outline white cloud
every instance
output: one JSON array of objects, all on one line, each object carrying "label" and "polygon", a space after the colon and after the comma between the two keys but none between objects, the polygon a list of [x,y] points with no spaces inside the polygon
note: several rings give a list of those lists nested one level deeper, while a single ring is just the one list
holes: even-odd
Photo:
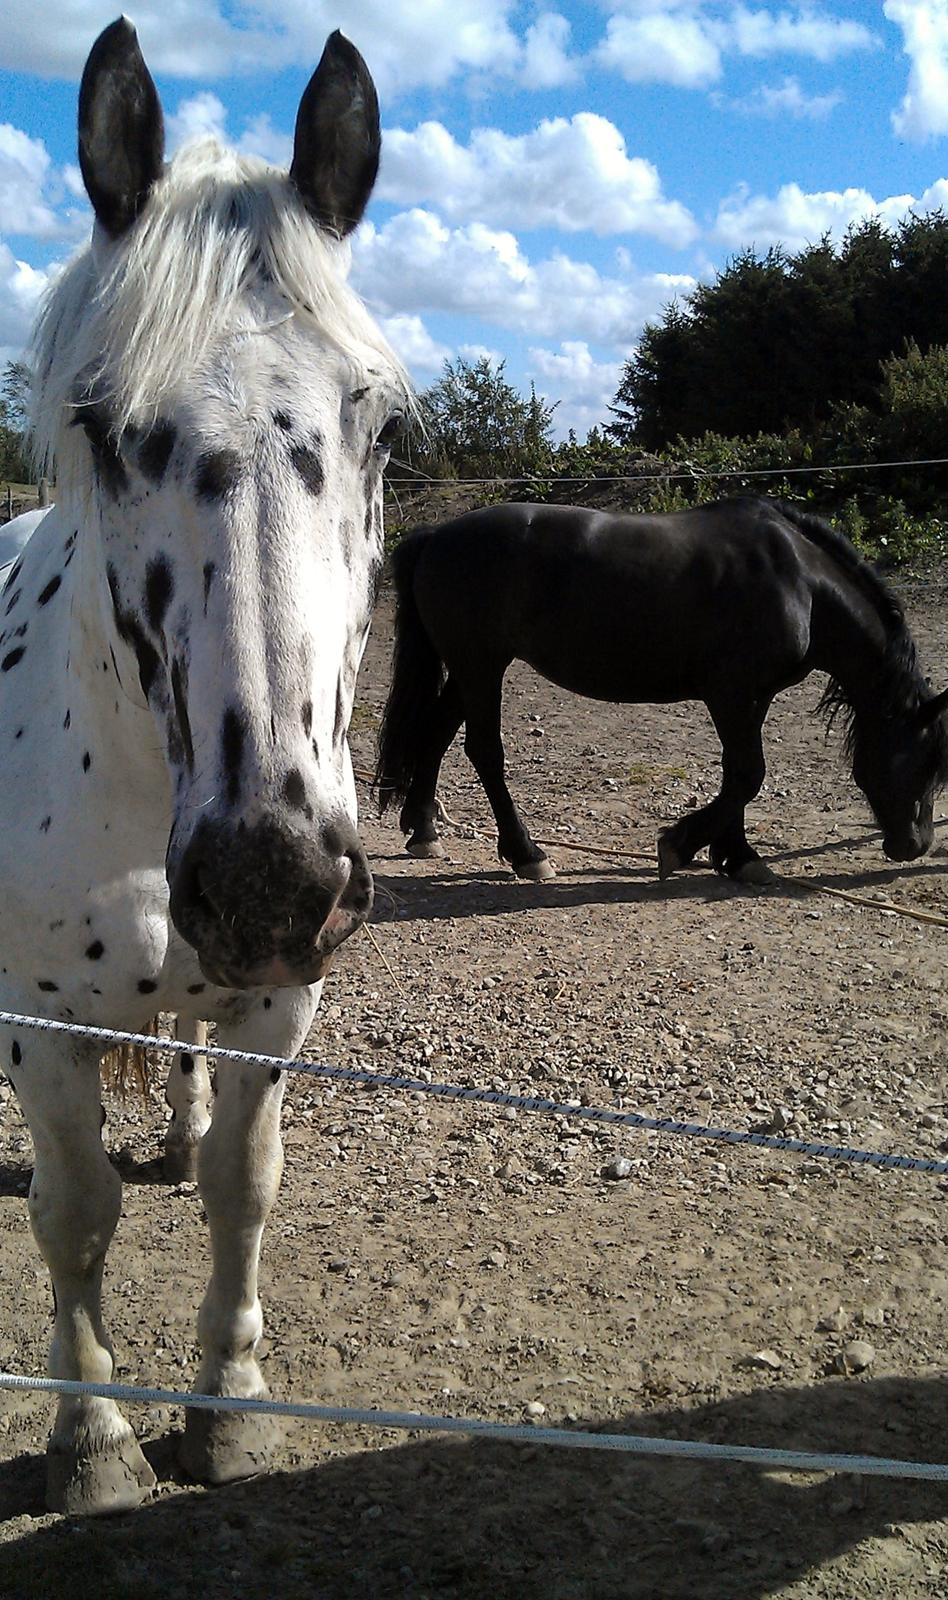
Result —
[{"label": "white cloud", "polygon": [[948,132],[948,0],[885,0],[883,7],[886,17],[903,31],[904,49],[911,63],[907,90],[900,106],[891,119],[898,135],[914,140],[933,138]]},{"label": "white cloud", "polygon": [[683,15],[679,12],[654,10],[643,15],[613,17],[609,19],[605,38],[596,51],[596,57],[602,65],[618,72],[629,82],[660,82],[688,88],[706,87],[718,79],[722,71],[720,48],[703,17]]},{"label": "white cloud", "polygon": [[317,60],[329,32],[339,25],[364,54],[384,101],[422,85],[443,86],[460,72],[488,71],[493,74],[513,71],[522,55],[522,44],[509,24],[515,0],[454,0],[447,6],[440,0],[412,0],[411,4],[392,4],[390,0],[347,0],[343,18],[335,0],[255,0],[251,14],[258,20],[269,20],[278,31],[283,61]]},{"label": "white cloud", "polygon": [[380,319],[380,324],[386,337],[411,374],[417,379],[439,373],[445,360],[450,359],[452,352],[450,348],[434,339],[420,317],[412,314],[399,313]]},{"label": "white cloud", "polygon": [[826,63],[853,51],[868,48],[875,43],[873,32],[861,23],[821,13],[815,6],[803,4],[790,11],[784,10],[776,14],[765,9],[751,9],[743,4],[735,7],[728,24],[736,50],[744,56],[766,56],[789,53],[803,55]]},{"label": "white cloud", "polygon": [[715,235],[730,247],[782,245],[797,251],[828,233],[839,239],[848,227],[875,216],[892,229],[910,213],[925,214],[945,207],[948,202],[948,179],[938,179],[918,197],[906,193],[877,200],[865,189],[852,187],[842,191],[805,192],[796,182],[783,185],[774,196],[752,195],[743,187],[722,202],[715,224]]},{"label": "white cloud", "polygon": [[31,137],[7,122],[0,125],[0,215],[8,235],[53,239],[74,237],[88,225],[89,212],[85,206],[57,209],[66,193],[75,194],[72,167],[57,174],[43,140]]},{"label": "white cloud", "polygon": [[[169,150],[173,151],[190,140],[204,136],[213,136],[226,143],[232,142],[228,129],[228,112],[219,97],[211,91],[204,91],[182,101],[175,112],[166,118]],[[274,128],[268,113],[261,113],[245,121],[243,132],[233,141],[241,152],[261,157],[276,166],[287,168],[291,162],[293,142],[291,136]]]},{"label": "white cloud", "polygon": [[176,112],[166,117],[166,128],[169,152],[195,138],[211,135],[222,140],[226,139],[227,112],[223,103],[216,94],[207,90],[181,102]]},{"label": "white cloud", "polygon": [[51,274],[36,270],[25,262],[16,258],[4,241],[0,240],[0,345],[22,352],[29,338],[39,299]]},{"label": "white cloud", "polygon": [[622,363],[621,357],[611,361],[597,361],[584,340],[564,340],[557,351],[542,347],[531,348],[528,353],[527,371],[547,404],[558,403],[553,420],[554,433],[564,437],[570,426],[582,437],[593,427],[608,419],[609,411],[619,385]]},{"label": "white cloud", "polygon": [[[225,19],[217,0],[178,0],[171,6],[164,0],[136,0],[134,19],[148,62],[154,70],[186,78],[213,76],[224,72],[260,69],[286,60],[285,48],[275,36],[258,28],[238,28]],[[114,20],[121,8],[111,0],[43,0],[41,23],[36,0],[5,0],[2,48],[4,67],[48,77],[78,78],[91,45],[100,31]]]},{"label": "white cloud", "polygon": [[825,63],[851,52],[872,47],[878,42],[870,29],[861,23],[828,14],[814,4],[799,3],[778,12],[744,5],[706,3],[702,0],[613,0],[605,37],[594,54],[596,59],[631,82],[661,82],[684,88],[707,88],[722,76],[724,56],[731,54],[757,58],[785,54],[799,55]]},{"label": "white cloud", "polygon": [[816,121],[826,119],[843,99],[841,93],[835,91],[825,95],[807,95],[795,77],[786,77],[780,85],[760,85],[750,94],[742,99],[725,102],[731,109],[746,115]]},{"label": "white cloud", "polygon": [[32,138],[6,122],[0,125],[0,213],[9,232],[45,237],[53,236],[58,230],[57,220],[43,193],[50,171],[51,159],[42,140]]},{"label": "white cloud", "polygon": [[574,82],[579,75],[579,64],[569,57],[568,50],[571,29],[568,19],[560,14],[545,12],[528,29],[524,40],[523,61],[520,76],[525,88],[546,89],[558,87]]},{"label": "white cloud", "polygon": [[689,275],[647,274],[620,278],[602,276],[593,265],[558,252],[533,264],[524,254],[516,237],[507,231],[492,230],[479,223],[451,229],[431,212],[418,209],[399,213],[380,228],[367,223],[355,238],[353,281],[377,312],[387,315],[440,311],[468,314],[498,326],[542,338],[575,338],[610,347],[626,348],[649,318],[655,317],[675,294],[695,286]]},{"label": "white cloud", "polygon": [[545,119],[532,133],[513,137],[494,129],[476,129],[466,147],[459,144],[442,124],[428,121],[411,132],[399,129],[385,133],[378,196],[405,205],[429,200],[454,221],[473,214],[489,224],[515,225],[520,229],[552,226],[568,232],[588,229],[597,233],[645,232],[680,247],[692,241],[698,229],[683,205],[664,198],[656,167],[640,157],[628,157],[623,137],[611,121],[584,111],[570,118]]}]

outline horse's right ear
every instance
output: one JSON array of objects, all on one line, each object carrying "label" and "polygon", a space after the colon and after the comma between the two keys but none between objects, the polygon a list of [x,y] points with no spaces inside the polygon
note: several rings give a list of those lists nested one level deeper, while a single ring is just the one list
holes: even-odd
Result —
[{"label": "horse's right ear", "polygon": [[163,166],[164,144],[163,118],[157,90],[142,56],[134,26],[123,16],[104,30],[93,45],[82,76],[79,97],[79,161],[85,186],[97,217],[104,229],[115,238],[121,236],[138,216]]},{"label": "horse's right ear", "polygon": [[938,716],[948,709],[948,688],[940,693],[923,702],[919,707],[918,718],[922,727],[926,727],[935,721]]},{"label": "horse's right ear", "polygon": [[360,221],[377,176],[381,144],[378,101],[372,78],[358,50],[337,30],[329,37],[321,59],[301,99],[296,125],[294,150],[290,174],[307,207],[320,225],[345,238]]}]

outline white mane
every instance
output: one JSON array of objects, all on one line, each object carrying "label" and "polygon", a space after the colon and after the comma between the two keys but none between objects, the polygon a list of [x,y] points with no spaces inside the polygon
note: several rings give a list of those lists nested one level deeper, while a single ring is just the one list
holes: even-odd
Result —
[{"label": "white mane", "polygon": [[109,245],[94,236],[65,269],[47,293],[34,334],[31,364],[34,376],[32,427],[35,454],[42,471],[63,477],[71,452],[66,444],[74,406],[90,398],[106,407],[117,436],[131,422],[148,426],[168,389],[199,367],[215,339],[234,324],[247,292],[270,281],[293,313],[355,361],[382,362],[399,386],[410,392],[410,381],[363,304],[346,281],[350,258],[348,244],[332,237],[313,220],[288,175],[257,159],[240,156],[209,137],[188,145],[175,157],[153,189],[142,215],[119,241]]}]

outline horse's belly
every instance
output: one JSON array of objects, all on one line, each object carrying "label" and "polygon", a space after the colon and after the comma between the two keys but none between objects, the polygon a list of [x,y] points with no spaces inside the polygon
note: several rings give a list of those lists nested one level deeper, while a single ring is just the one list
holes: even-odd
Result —
[{"label": "horse's belly", "polygon": [[563,660],[562,652],[537,650],[522,658],[541,675],[565,690],[583,697],[619,704],[660,703],[703,698],[694,673],[670,664],[663,665],[660,670],[637,661],[602,659],[591,651],[583,654],[577,653],[568,661]]}]

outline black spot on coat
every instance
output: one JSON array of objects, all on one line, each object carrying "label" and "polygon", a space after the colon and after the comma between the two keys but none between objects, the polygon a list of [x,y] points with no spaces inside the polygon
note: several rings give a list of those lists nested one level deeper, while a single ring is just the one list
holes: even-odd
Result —
[{"label": "black spot on coat", "polygon": [[178,730],[184,758],[189,768],[193,771],[194,761],[194,753],[187,701],[187,669],[177,656],[172,663],[171,672],[171,684]]},{"label": "black spot on coat", "polygon": [[45,606],[53,597],[61,585],[61,576],[57,574],[50,580],[38,596],[38,602],[40,606]]},{"label": "black spot on coat", "polygon": [[321,457],[321,448],[322,442],[318,434],[314,434],[308,443],[297,443],[290,448],[290,458],[295,469],[309,492],[314,495],[320,494],[324,484],[324,474]]},{"label": "black spot on coat", "polygon": [[22,658],[25,653],[25,647],[21,647],[16,648],[8,653],[0,662],[0,670],[7,672],[17,664]]},{"label": "black spot on coat", "polygon": [[97,477],[105,493],[114,498],[128,490],[127,472],[120,455],[112,421],[103,407],[87,403],[76,408],[73,425],[82,426],[89,442]]},{"label": "black spot on coat", "polygon": [[144,599],[146,616],[149,626],[154,633],[160,632],[174,591],[174,580],[171,566],[165,555],[159,555],[149,562],[146,568],[145,589]]},{"label": "black spot on coat", "polygon": [[241,462],[237,453],[229,448],[204,453],[198,460],[195,476],[195,489],[200,499],[213,500],[221,498],[236,486],[240,476]]},{"label": "black spot on coat", "polygon": [[153,482],[160,484],[176,442],[176,429],[172,423],[160,420],[145,436],[139,449],[138,458],[139,465],[144,475]]},{"label": "black spot on coat", "polygon": [[223,717],[221,735],[221,751],[228,803],[234,804],[239,797],[245,730],[243,718],[234,708],[228,708]]}]

